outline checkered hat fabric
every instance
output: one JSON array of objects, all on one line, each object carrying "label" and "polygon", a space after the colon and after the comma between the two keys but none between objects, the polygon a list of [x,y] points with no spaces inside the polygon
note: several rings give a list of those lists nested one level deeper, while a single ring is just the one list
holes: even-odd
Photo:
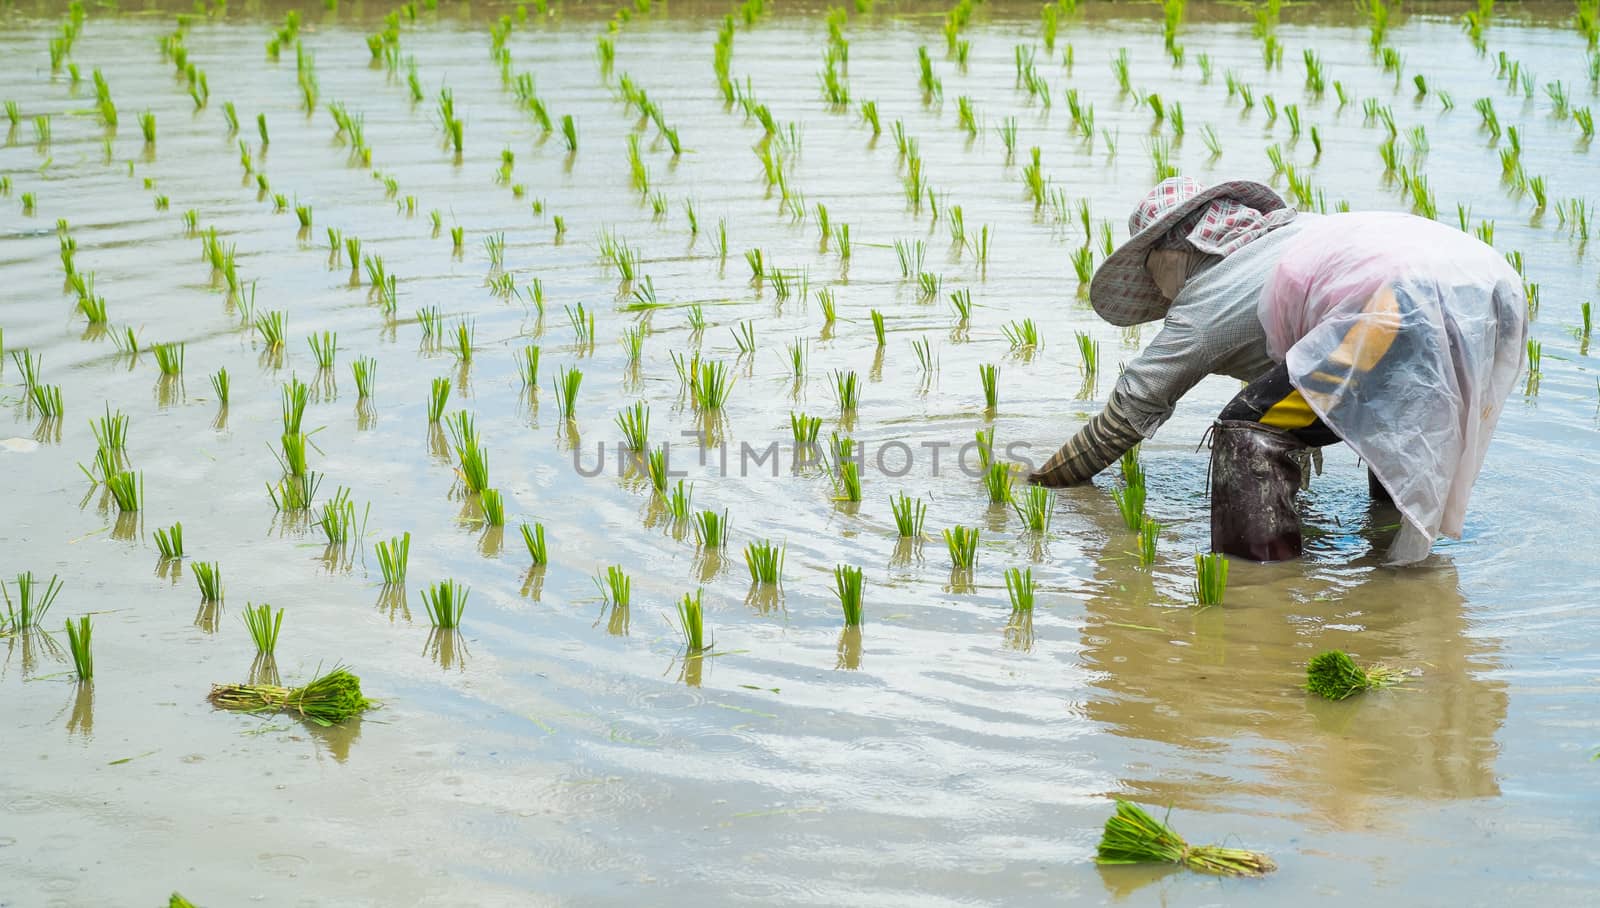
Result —
[{"label": "checkered hat fabric", "polygon": [[1191,177],[1175,177],[1161,181],[1137,206],[1129,219],[1130,238],[1100,265],[1091,282],[1090,303],[1099,315],[1115,326],[1128,326],[1162,318],[1170,305],[1144,267],[1146,254],[1157,241],[1186,218],[1205,209],[1188,238],[1199,251],[1225,256],[1293,216],[1281,198],[1271,187],[1249,180],[1230,181],[1207,187]]}]

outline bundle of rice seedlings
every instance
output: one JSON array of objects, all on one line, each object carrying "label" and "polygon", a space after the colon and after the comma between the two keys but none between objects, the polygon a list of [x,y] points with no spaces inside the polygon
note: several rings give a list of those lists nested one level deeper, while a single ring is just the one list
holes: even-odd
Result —
[{"label": "bundle of rice seedlings", "polygon": [[989,500],[992,504],[1010,504],[1013,499],[1014,474],[1009,464],[995,461],[990,463],[984,477],[984,483],[988,494]]},{"label": "bundle of rice seedlings", "polygon": [[1359,692],[1387,687],[1398,683],[1404,678],[1401,671],[1379,665],[1362,668],[1346,653],[1340,650],[1330,650],[1318,654],[1308,662],[1306,690],[1330,700],[1343,700]]},{"label": "bundle of rice seedlings", "polygon": [[421,592],[430,620],[435,627],[448,629],[458,627],[471,589],[463,586],[458,587],[454,580],[444,580],[431,587],[424,588]]},{"label": "bundle of rice seedlings", "polygon": [[1030,485],[1019,500],[1012,500],[1012,507],[1027,529],[1036,533],[1044,533],[1048,531],[1052,520],[1056,494],[1051,490],[1042,486]]},{"label": "bundle of rice seedlings", "polygon": [[378,706],[377,702],[364,697],[358,677],[340,665],[316,677],[302,687],[286,688],[280,686],[239,684],[213,685],[208,700],[217,708],[248,712],[288,712],[326,727],[353,717]]},{"label": "bundle of rice seedlings", "polygon": [[618,607],[628,607],[631,603],[631,579],[619,565],[611,565],[606,567],[605,571],[592,579],[604,601]]},{"label": "bundle of rice seedlings", "polygon": [[448,398],[451,387],[449,378],[439,377],[433,379],[431,383],[428,404],[429,424],[436,424],[440,422],[443,413],[448,403]]},{"label": "bundle of rice seedlings", "polygon": [[979,368],[985,403],[986,410],[991,411],[997,409],[998,401],[998,384],[999,366],[994,364],[980,364]]},{"label": "bundle of rice seedlings", "polygon": [[243,620],[259,654],[263,656],[272,656],[280,633],[284,610],[280,607],[274,615],[270,605],[265,603],[259,607],[248,603],[243,615]]},{"label": "bundle of rice seedlings", "polygon": [[834,387],[841,413],[849,413],[857,409],[860,397],[860,382],[856,371],[848,371],[836,370],[833,374]]},{"label": "bundle of rice seedlings", "polygon": [[576,401],[583,377],[583,373],[579,369],[562,367],[558,372],[554,385],[559,410],[563,419],[570,420],[574,418]]},{"label": "bundle of rice seedlings", "polygon": [[1163,821],[1158,821],[1133,803],[1117,799],[1115,814],[1107,820],[1097,851],[1096,864],[1174,863],[1197,871],[1219,875],[1260,876],[1277,868],[1267,855],[1245,850],[1209,845],[1191,846]]},{"label": "bundle of rice seedlings", "polygon": [[377,367],[377,360],[372,357],[360,357],[351,364],[353,376],[358,390],[358,399],[366,400],[372,396],[372,387]]},{"label": "bundle of rice seedlings", "polygon": [[75,624],[70,618],[64,623],[76,675],[80,682],[93,681],[93,662],[91,648],[92,629],[90,616],[84,615]]},{"label": "bundle of rice seedlings", "polygon": [[168,908],[199,908],[195,904],[185,898],[179,893],[175,891],[170,895]]},{"label": "bundle of rice seedlings", "polygon": [[1146,567],[1154,563],[1156,552],[1156,547],[1162,525],[1155,521],[1145,517],[1141,523],[1137,539],[1138,548],[1137,553],[1141,565]]},{"label": "bundle of rice seedlings", "polygon": [[627,446],[634,452],[644,451],[648,446],[648,432],[650,412],[647,403],[640,401],[619,412],[616,418],[616,424]]},{"label": "bundle of rice seedlings", "polygon": [[120,471],[106,478],[106,484],[117,504],[120,512],[135,512],[141,509],[143,498],[143,484],[142,473],[135,473],[131,471]]}]

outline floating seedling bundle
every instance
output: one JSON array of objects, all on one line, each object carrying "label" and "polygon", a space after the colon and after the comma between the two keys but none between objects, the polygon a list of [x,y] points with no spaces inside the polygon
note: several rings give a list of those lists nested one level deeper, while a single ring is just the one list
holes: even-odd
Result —
[{"label": "floating seedling bundle", "polygon": [[291,713],[325,727],[344,721],[379,705],[363,695],[359,678],[340,665],[326,673],[319,675],[302,687],[292,688],[270,685],[233,684],[213,685],[208,699],[216,708],[254,713],[277,712]]},{"label": "floating seedling bundle", "polygon": [[1171,863],[1204,873],[1238,876],[1260,876],[1276,869],[1275,863],[1266,855],[1252,851],[1208,845],[1192,846],[1163,821],[1157,820],[1135,804],[1118,799],[1115,814],[1107,820],[1097,851],[1096,863],[1107,865],[1147,863]]},{"label": "floating seedling bundle", "polygon": [[1399,670],[1379,665],[1362,668],[1345,651],[1331,650],[1317,654],[1307,665],[1306,690],[1330,700],[1342,700],[1361,692],[1391,686],[1400,682],[1404,674]]}]

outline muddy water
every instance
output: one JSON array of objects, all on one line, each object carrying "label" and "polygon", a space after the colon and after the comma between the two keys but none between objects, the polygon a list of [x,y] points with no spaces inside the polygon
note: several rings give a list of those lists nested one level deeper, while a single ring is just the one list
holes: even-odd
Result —
[{"label": "muddy water", "polygon": [[[800,140],[787,181],[807,214],[784,211],[751,150],[762,129],[719,99],[710,64],[722,8],[677,3],[621,27],[615,59],[680,132],[680,157],[618,100],[594,56],[607,13],[570,7],[514,24],[510,72],[531,72],[554,118],[577,117],[577,154],[520,110],[489,53],[495,7],[420,12],[400,33],[427,98],[421,104],[364,46],[386,9],[305,10],[299,39],[314,58],[318,111],[305,114],[292,50],[264,59],[283,8],[251,4],[193,22],[184,43],[211,89],[200,111],[158,49],[176,10],[90,14],[71,54],[84,80],[50,71],[47,47],[65,15],[45,4],[9,7],[0,23],[5,90],[26,117],[0,149],[4,344],[43,356],[42,380],[62,385],[66,418],[41,425],[8,356],[2,370],[0,571],[61,574],[67,586],[49,618],[95,613],[96,682],[73,684],[61,634],[7,637],[0,703],[0,905],[156,904],[174,887],[206,905],[781,903],[906,905],[1060,903],[1265,904],[1371,895],[1395,904],[1585,904],[1597,881],[1594,557],[1596,372],[1572,328],[1596,285],[1595,258],[1547,212],[1499,185],[1500,165],[1470,102],[1491,95],[1555,201],[1591,191],[1595,155],[1545,96],[1508,96],[1490,60],[1500,49],[1592,106],[1582,43],[1556,6],[1496,21],[1481,59],[1446,11],[1419,10],[1391,33],[1406,59],[1403,88],[1367,54],[1365,27],[1323,12],[1286,17],[1284,68],[1266,72],[1245,15],[1227,7],[1190,10],[1185,68],[1172,68],[1151,15],[1070,19],[1038,66],[1055,98],[1047,111],[1016,85],[1013,46],[1042,43],[1033,9],[987,5],[967,28],[968,67],[947,58],[935,11],[885,7],[846,23],[852,98],[877,100],[883,135],[820,99],[823,9],[780,6],[735,34],[732,71]],[[1509,404],[1460,540],[1407,572],[1380,566],[1392,517],[1368,509],[1362,472],[1349,451],[1333,450],[1304,500],[1312,540],[1302,563],[1234,566],[1224,609],[1187,609],[1192,553],[1206,543],[1203,428],[1237,385],[1217,378],[1196,389],[1146,450],[1151,515],[1166,525],[1154,569],[1140,569],[1103,479],[1062,495],[1049,536],[1034,539],[954,463],[959,447],[988,424],[1016,458],[1042,458],[1097,407],[1142,340],[1099,323],[1078,296],[1069,256],[1085,236],[1023,195],[1025,149],[1037,145],[1052,185],[1117,225],[1152,179],[1150,114],[1119,95],[1107,61],[1126,46],[1136,89],[1182,101],[1188,129],[1174,160],[1200,178],[1268,174],[1263,148],[1277,140],[1334,204],[1395,209],[1360,99],[1390,104],[1402,133],[1422,124],[1442,220],[1466,203],[1541,286],[1542,381]],[[251,601],[287,609],[275,667],[291,683],[341,660],[385,708],[334,730],[210,710],[208,684],[249,678],[254,650],[238,614]],[[1262,883],[1092,865],[1093,848],[1113,795],[1166,806],[1186,836],[1269,850],[1282,869]],[[272,507],[280,387],[293,375],[314,383],[312,467],[370,509],[363,546],[329,551],[317,529]],[[642,399],[701,507],[730,510],[733,547],[711,558],[664,518],[637,472],[617,473],[615,412]],[[510,526],[485,532],[425,414],[429,381],[452,379],[451,406],[476,413]],[[862,504],[839,504],[823,471],[739,459],[789,437],[789,411],[813,412],[868,446]],[[182,381],[163,381],[149,352],[131,358],[74,313],[57,254],[56,219],[66,219],[115,327],[188,346]],[[108,405],[131,416],[129,458],[146,479],[146,508],[128,519],[75,468],[95,453],[88,420]],[[1297,690],[1307,657],[1328,646],[1415,672],[1403,688],[1334,705]],[[288,313],[287,352],[267,355],[183,225],[185,209],[236,251],[257,310]],[[694,350],[729,363],[738,381],[703,458],[670,354]],[[181,519],[191,560],[218,560],[228,588],[221,609],[203,607],[187,570],[160,564],[152,533]],[[398,277],[395,319],[327,246],[327,226],[358,237]],[[661,306],[641,311],[598,253],[607,230],[637,248]],[[417,588],[450,577],[473,589],[460,633],[431,634]],[[713,651],[687,663],[668,614],[679,595],[703,586]],[[942,216],[907,207],[891,123],[916,137]],[[760,537],[789,546],[782,594],[752,595],[738,549]],[[425,341],[413,311],[426,306],[476,323],[471,364]],[[843,635],[830,572],[840,562],[866,570],[866,628]],[[501,233],[516,286],[542,281],[546,314],[493,292],[485,237]],[[412,533],[408,593],[384,594],[371,542]],[[898,546],[887,498],[900,490],[928,498],[928,541]],[[984,528],[977,570],[953,575],[937,531],[957,523]],[[941,292],[930,302],[900,272],[894,241],[923,241]],[[1001,571],[1031,565],[1040,586],[1032,621],[1011,619]],[[1310,46],[1356,101],[1307,98],[1299,53]],[[1076,88],[1117,145],[1074,137],[1061,91]],[[240,138],[276,193],[314,206],[308,233],[240,168]],[[466,126],[463,156],[445,150],[432,99],[446,85]],[[608,609],[590,578],[615,563],[634,578],[632,609]],[[628,134],[669,206],[659,219],[628,182]],[[330,101],[363,116],[370,168],[333,134]],[[772,280],[753,283],[743,252],[754,249],[813,293],[780,299]],[[1258,103],[1269,92],[1319,127],[1321,157]],[[560,419],[550,379],[561,365],[584,370],[575,422]],[[951,242],[947,206],[960,204],[969,234],[992,228],[987,265]],[[854,422],[842,426],[829,375],[855,369],[864,385]],[[551,565],[533,572],[515,526],[536,519],[549,528]],[[93,114],[92,68],[105,71],[122,123],[109,135]],[[1011,353],[1001,326],[1033,317],[1045,341],[1031,356]],[[851,227],[852,256],[819,241],[815,204]],[[541,387],[524,391],[512,356],[529,342],[542,347]],[[338,332],[338,369],[319,376],[306,337]],[[1082,330],[1101,342],[1100,380],[1085,382],[1073,339]],[[562,308],[582,301],[597,316],[596,343],[579,343]],[[915,54],[929,44],[945,98],[925,103]],[[986,415],[976,373],[983,362],[1001,365],[1000,406]],[[358,402],[348,363],[376,357],[374,396]],[[782,346],[799,337],[809,348],[808,378],[794,383]],[[957,121],[957,97],[970,96],[984,129],[970,140]],[[1232,68],[1259,100],[1247,115],[1223,86]],[[636,324],[649,330],[636,370],[617,339]],[[962,288],[974,298],[970,325],[957,325],[945,297]],[[759,349],[741,358],[731,328],[753,320]],[[225,366],[232,404],[222,411],[205,376]],[[1018,155],[1009,161],[995,127],[1016,116]],[[930,339],[939,367],[924,376],[910,344]],[[825,327],[814,291],[834,290],[839,321]],[[1414,99],[1413,72],[1455,100]],[[136,115],[151,110],[158,142],[143,146]],[[36,113],[52,114],[51,143],[35,142]],[[888,345],[873,340],[869,310],[884,312]],[[236,103],[242,132],[229,136],[220,107]],[[510,181],[496,181],[503,147],[515,153]],[[1202,124],[1219,133],[1220,158],[1203,147]]]}]

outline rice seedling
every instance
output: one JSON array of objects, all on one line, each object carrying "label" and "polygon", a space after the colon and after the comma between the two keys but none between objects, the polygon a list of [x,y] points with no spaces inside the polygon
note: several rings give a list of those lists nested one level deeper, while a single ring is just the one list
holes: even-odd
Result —
[{"label": "rice seedling", "polygon": [[106,404],[105,415],[90,422],[92,432],[98,446],[111,451],[122,451],[125,447],[129,420],[128,416],[120,411],[113,413]]},{"label": "rice seedling", "polygon": [[793,437],[797,446],[814,446],[817,442],[822,422],[821,417],[814,417],[791,411],[790,420]]},{"label": "rice seedling", "polygon": [[520,527],[521,534],[534,566],[545,566],[548,562],[548,557],[546,544],[545,529],[542,523],[536,523],[531,526],[524,522]]},{"label": "rice seedling", "polygon": [[1048,532],[1053,516],[1056,499],[1055,493],[1050,489],[1036,485],[1029,485],[1021,496],[1014,496],[1011,503],[1013,509],[1028,531],[1040,534]]},{"label": "rice seedling", "polygon": [[219,562],[193,562],[190,566],[204,603],[219,602],[223,599],[224,587]]},{"label": "rice seedling", "polygon": [[993,459],[988,465],[984,475],[984,485],[991,504],[1013,504],[1014,488],[1014,473],[1010,465]]},{"label": "rice seedling", "polygon": [[52,575],[41,590],[34,576],[30,571],[19,573],[16,578],[17,599],[13,600],[4,582],[0,582],[0,594],[5,600],[7,611],[4,622],[0,624],[0,628],[14,632],[41,626],[45,615],[64,586],[57,575]]},{"label": "rice seedling", "polygon": [[966,287],[949,294],[952,308],[959,322],[964,323],[970,319],[972,304],[971,291]]},{"label": "rice seedling", "polygon": [[1031,319],[1024,319],[1017,322],[1013,322],[1003,327],[1003,332],[1013,350],[1035,348],[1040,345],[1039,333],[1035,322]]},{"label": "rice seedling", "polygon": [[384,583],[386,587],[401,587],[404,583],[408,564],[411,535],[408,531],[387,541],[380,541],[375,546],[375,551]]},{"label": "rice seedling", "polygon": [[1102,838],[1098,844],[1096,863],[1110,865],[1149,863],[1170,863],[1209,874],[1239,876],[1260,876],[1277,868],[1267,855],[1245,850],[1211,845],[1192,846],[1165,823],[1155,819],[1135,804],[1117,799],[1115,814],[1107,820]]},{"label": "rice seedling", "polygon": [[462,365],[471,364],[475,342],[475,320],[463,317],[457,322],[453,336],[454,340],[453,352]]},{"label": "rice seedling", "polygon": [[349,489],[339,487],[332,499],[324,503],[317,524],[324,534],[328,545],[341,547],[361,536],[363,531],[357,524],[355,503],[350,500]]},{"label": "rice seedling", "polygon": [[421,593],[431,624],[436,628],[449,629],[459,627],[471,589],[459,585],[451,578],[422,589]]},{"label": "rice seedling", "polygon": [[713,510],[704,510],[695,514],[692,522],[698,544],[703,548],[709,550],[720,550],[726,547],[729,522],[727,509],[720,513]]},{"label": "rice seedling", "polygon": [[1224,555],[1214,552],[1204,554],[1196,553],[1195,557],[1196,577],[1192,585],[1192,591],[1196,604],[1202,607],[1207,607],[1222,604],[1226,587],[1229,563]]},{"label": "rice seedling", "polygon": [[487,451],[482,445],[472,417],[466,410],[460,410],[447,420],[447,426],[459,465],[458,471],[464,485],[469,492],[480,493],[488,487],[489,460]]},{"label": "rice seedling", "polygon": [[558,409],[563,419],[570,420],[574,418],[575,414],[576,401],[583,377],[582,371],[576,368],[561,367],[553,384],[558,404]]},{"label": "rice seedling", "polygon": [[561,131],[567,152],[575,154],[578,149],[578,138],[576,122],[571,114],[562,116],[561,125]]},{"label": "rice seedling", "polygon": [[125,470],[114,473],[106,478],[106,486],[117,504],[119,512],[128,513],[140,511],[142,505],[144,488],[142,474]]},{"label": "rice seedling", "polygon": [[863,622],[863,594],[864,584],[862,568],[845,565],[837,565],[834,571],[835,581],[835,594],[839,599],[843,613],[846,627],[859,627]]},{"label": "rice seedling", "polygon": [[337,336],[335,332],[324,331],[320,335],[313,333],[308,339],[309,346],[320,369],[330,369],[334,366],[337,350]]},{"label": "rice seedling", "polygon": [[832,325],[836,319],[836,297],[834,291],[830,288],[822,288],[817,291],[817,299],[822,313],[825,326]]},{"label": "rice seedling", "polygon": [[75,623],[69,618],[65,623],[65,629],[68,639],[69,649],[77,679],[81,683],[91,682],[93,678],[93,662],[91,648],[92,628],[90,616],[84,615]]},{"label": "rice seedling", "polygon": [[974,445],[978,454],[980,468],[987,471],[994,462],[995,427],[990,427],[976,431]]},{"label": "rice seedling", "polygon": [[284,433],[297,435],[301,433],[304,411],[309,401],[310,387],[294,377],[282,387],[280,395],[281,410]]},{"label": "rice seedling", "polygon": [[25,192],[20,195],[21,207],[23,215],[31,215],[35,212],[37,200],[36,193],[30,192]]},{"label": "rice seedling", "polygon": [[287,317],[286,313],[282,311],[269,311],[256,317],[255,326],[257,333],[267,350],[280,350],[284,345],[284,339]]},{"label": "rice seedling", "polygon": [[263,604],[259,606],[247,605],[243,613],[243,620],[260,656],[271,657],[274,653],[276,643],[280,633],[284,610],[280,607],[274,615],[270,605]]},{"label": "rice seedling", "polygon": [[592,343],[595,336],[595,316],[593,312],[587,310],[581,301],[574,306],[563,307],[573,331],[575,339],[579,344],[587,344]]},{"label": "rice seedling", "polygon": [[452,384],[448,378],[439,377],[432,380],[430,388],[428,407],[429,424],[438,424],[448,403],[448,399]]},{"label": "rice seedling", "polygon": [[301,474],[285,475],[276,486],[268,484],[267,489],[276,509],[285,512],[302,512],[310,509],[322,479],[321,475],[312,471],[308,471]]},{"label": "rice seedling", "polygon": [[697,409],[703,412],[716,412],[722,409],[730,395],[734,382],[725,364],[719,361],[699,362],[697,368],[691,367],[692,373],[690,387],[692,401]]},{"label": "rice seedling", "polygon": [[304,686],[292,689],[273,685],[239,684],[213,685],[207,698],[216,708],[253,713],[278,712],[290,713],[324,727],[333,726],[379,705],[362,694],[359,678],[340,665],[314,678]]},{"label": "rice seedling", "polygon": [[704,316],[703,305],[696,303],[690,306],[686,316],[691,332],[696,333],[702,332],[706,328],[707,324]]},{"label": "rice seedling", "polygon": [[979,529],[958,525],[953,528],[945,529],[943,533],[954,570],[971,570],[975,566],[980,533]]},{"label": "rice seedling", "polygon": [[849,371],[835,370],[832,374],[835,393],[842,414],[847,414],[856,410],[859,404],[860,390],[860,382],[859,377],[855,371]]},{"label": "rice seedling", "polygon": [[156,119],[153,112],[147,110],[139,114],[138,119],[143,137],[146,146],[153,146],[156,141]]},{"label": "rice seedling", "polygon": [[502,493],[496,489],[484,489],[480,494],[480,503],[484,516],[485,523],[491,527],[503,527],[505,523],[504,499]]},{"label": "rice seedling", "polygon": [[648,431],[650,416],[649,407],[645,402],[639,401],[618,413],[616,417],[616,424],[627,446],[635,452],[644,452],[648,446]]},{"label": "rice seedling", "polygon": [[1140,564],[1147,567],[1154,563],[1157,543],[1162,524],[1148,518],[1143,518],[1139,524],[1137,539],[1137,554]]},{"label": "rice seedling", "polygon": [[979,369],[986,410],[993,411],[997,409],[998,403],[998,386],[999,366],[995,364],[979,364]]},{"label": "rice seedling", "polygon": [[676,606],[680,630],[684,638],[688,654],[692,656],[701,653],[706,649],[704,627],[703,590],[697,590],[693,595],[685,594]]},{"label": "rice seedling", "polygon": [[34,382],[28,386],[28,395],[32,403],[38,410],[42,419],[51,420],[59,418],[63,412],[63,400],[60,385],[47,385]]},{"label": "rice seedling", "polygon": [[886,345],[884,317],[880,311],[875,309],[870,311],[870,315],[874,333],[876,339],[877,347],[881,349]]},{"label": "rice seedling", "polygon": [[835,484],[837,492],[836,500],[854,503],[859,503],[862,499],[861,477],[860,473],[861,465],[859,461],[850,457],[850,451],[853,446],[853,441],[847,438],[841,439],[835,435],[835,443],[837,451]]},{"label": "rice seedling", "polygon": [[786,546],[776,546],[769,540],[748,543],[744,553],[752,584],[778,585],[781,581],[781,576],[786,550]]},{"label": "rice seedling", "polygon": [[1008,568],[1004,573],[1004,577],[1013,612],[1031,612],[1034,606],[1035,594],[1035,585],[1031,569]]},{"label": "rice seedling", "polygon": [[754,321],[745,321],[731,331],[741,355],[753,353],[756,348]]},{"label": "rice seedling", "polygon": [[1307,664],[1306,690],[1326,699],[1338,701],[1364,691],[1379,689],[1400,683],[1404,677],[1403,671],[1379,665],[1364,668],[1356,664],[1348,654],[1339,650],[1329,650],[1316,655]]},{"label": "rice seedling", "polygon": [[156,530],[155,537],[159,553],[163,560],[181,559],[184,555],[183,534],[181,521],[169,528]]}]

